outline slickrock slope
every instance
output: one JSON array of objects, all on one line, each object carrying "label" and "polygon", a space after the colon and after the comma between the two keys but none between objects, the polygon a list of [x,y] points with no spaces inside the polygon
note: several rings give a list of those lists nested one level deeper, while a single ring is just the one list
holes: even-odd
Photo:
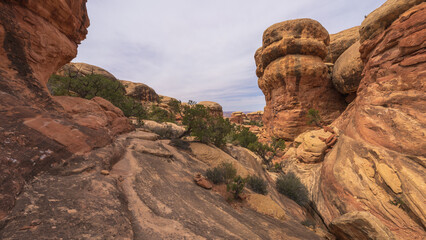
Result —
[{"label": "slickrock slope", "polygon": [[[84,0],[68,1],[21,1],[9,0],[0,2],[0,153],[0,219],[3,219],[14,204],[15,196],[20,193],[25,182],[40,171],[57,162],[68,158],[74,153],[81,153],[96,147],[101,147],[111,142],[115,134],[127,131],[132,128],[125,119],[103,100],[88,101],[91,109],[97,109],[95,113],[83,113],[82,109],[74,109],[70,112],[49,95],[46,86],[49,76],[60,67],[76,56],[77,52],[77,46],[85,37],[89,23]],[[99,120],[99,114],[108,115],[107,122],[91,125],[82,119]]]},{"label": "slickrock slope", "polygon": [[318,22],[310,19],[297,19],[274,24],[265,31],[263,37],[263,46],[257,50],[255,57],[257,68],[256,73],[259,78],[258,83],[265,96],[266,104],[263,119],[269,135],[291,140],[304,131],[310,128],[307,123],[306,115],[308,110],[312,108],[319,110],[321,117],[326,123],[330,123],[339,116],[345,107],[344,99],[334,88],[326,66],[322,60],[327,54],[327,47],[329,43],[329,34]]},{"label": "slickrock slope", "polygon": [[[193,153],[172,147],[167,140],[157,140],[157,135],[142,131],[136,131],[120,136],[113,144],[93,152],[86,158],[76,158],[68,164],[62,164],[41,174],[24,188],[9,219],[3,223],[4,227],[0,232],[0,239],[31,239],[35,236],[40,239],[62,238],[89,239],[321,239],[316,235],[293,219],[293,215],[303,215],[295,203],[276,194],[274,190],[268,196],[249,194],[249,201],[255,203],[259,197],[262,203],[270,203],[267,207],[256,204],[254,211],[248,207],[234,208],[220,195],[212,190],[205,189],[195,184],[193,177],[198,172],[204,172],[207,167],[217,164],[221,161],[229,160],[238,165],[239,170],[263,175],[263,171],[256,158],[243,149],[237,148],[231,150],[236,157],[242,157],[239,161],[217,148],[197,143],[191,144]],[[282,206],[291,206],[290,211],[284,211]],[[268,212],[272,205],[276,211]],[[223,158],[216,158],[219,154]]]},{"label": "slickrock slope", "polygon": [[[415,1],[389,1],[369,15],[361,25],[361,56],[364,63],[363,78],[358,89],[356,98],[345,111],[332,125],[336,127],[337,143],[326,155],[323,162],[307,164],[300,162],[295,148],[290,149],[286,154],[284,162],[286,171],[294,171],[309,188],[311,197],[326,224],[331,224],[331,230],[343,239],[366,238],[385,231],[384,239],[425,239],[426,211],[425,197],[426,191],[426,144],[425,140],[426,130],[426,90],[425,86],[426,72],[426,31],[426,3],[419,4],[402,13],[399,8]],[[364,217],[356,212],[369,212],[374,218]],[[370,29],[377,26],[375,32]]]}]

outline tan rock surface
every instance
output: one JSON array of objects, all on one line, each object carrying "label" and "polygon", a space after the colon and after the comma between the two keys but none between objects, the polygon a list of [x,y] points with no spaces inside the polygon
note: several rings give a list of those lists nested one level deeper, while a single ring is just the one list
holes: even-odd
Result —
[{"label": "tan rock surface", "polygon": [[263,46],[256,53],[255,58],[257,67],[258,83],[265,96],[266,104],[263,120],[269,135],[290,140],[311,127],[307,123],[306,114],[310,108],[318,109],[322,118],[327,124],[338,117],[345,107],[344,99],[334,88],[328,73],[328,68],[322,61],[326,55],[329,42],[328,32],[316,21],[309,19],[297,19],[275,24],[266,30],[263,37]]},{"label": "tan rock surface", "polygon": [[324,61],[328,63],[335,63],[342,53],[343,53],[351,46],[357,41],[359,41],[359,32],[360,28],[361,27],[357,26],[342,31],[335,34],[331,34],[330,37],[330,44],[328,48],[328,52],[327,56]]},{"label": "tan rock surface", "polygon": [[96,74],[104,76],[108,78],[116,80],[115,76],[106,70],[100,67],[92,65],[85,63],[76,63],[72,62],[66,64],[54,73],[61,76],[86,76],[92,74]]},{"label": "tan rock surface", "polygon": [[246,119],[246,114],[242,113],[244,112],[237,111],[232,113],[230,118],[230,122],[239,124],[243,124],[245,119]]},{"label": "tan rock surface", "polygon": [[357,90],[362,77],[362,72],[364,64],[361,59],[359,50],[360,46],[359,40],[351,46],[339,57],[335,63],[333,70],[333,74],[332,79],[334,85],[339,92],[343,94],[348,94],[355,93]]},{"label": "tan rock surface", "polygon": [[120,80],[120,81],[124,86],[126,91],[126,95],[127,95],[137,100],[144,102],[159,102],[160,98],[158,94],[156,93],[154,89],[153,89],[147,85],[142,83],[137,83],[129,81]]},{"label": "tan rock surface", "polygon": [[215,102],[209,101],[200,101],[202,102],[198,102],[198,104],[202,105],[209,109],[211,114],[215,116],[221,117],[223,116],[223,112],[222,107],[221,105]]}]

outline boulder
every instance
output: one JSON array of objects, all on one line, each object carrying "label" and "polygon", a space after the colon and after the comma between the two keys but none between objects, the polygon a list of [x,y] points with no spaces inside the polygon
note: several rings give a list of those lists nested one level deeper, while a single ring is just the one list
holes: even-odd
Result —
[{"label": "boulder", "polygon": [[265,31],[263,37],[263,47],[257,50],[255,57],[257,68],[258,84],[265,96],[266,103],[263,120],[269,135],[290,140],[312,127],[307,124],[306,114],[309,109],[317,109],[325,123],[330,123],[339,116],[346,106],[344,99],[334,88],[327,67],[322,60],[327,54],[327,46],[329,42],[329,36],[327,30],[316,21],[309,19],[297,19],[274,24]]},{"label": "boulder", "polygon": [[299,160],[305,163],[314,163],[321,162],[324,158],[325,152],[328,147],[324,140],[330,137],[333,133],[326,132],[323,129],[319,130],[310,131],[302,134],[297,138],[301,140],[295,140],[295,142],[301,141],[299,145],[296,150],[296,155]]},{"label": "boulder", "polygon": [[349,94],[354,93],[357,91],[360,81],[362,77],[363,63],[361,59],[359,50],[360,44],[358,40],[342,54],[337,60],[334,65],[332,79],[334,85],[339,92],[343,94]]},{"label": "boulder", "polygon": [[357,41],[359,41],[359,31],[360,27],[356,26],[349,29],[344,30],[335,34],[331,34],[330,37],[330,44],[328,48],[328,53],[324,61],[328,63],[335,63],[342,53],[343,53],[351,46]]},{"label": "boulder", "polygon": [[183,127],[173,123],[168,122],[160,123],[150,120],[145,120],[143,121],[143,125],[142,127],[151,131],[165,138],[178,138],[183,135],[186,129]]},{"label": "boulder", "polygon": [[330,230],[337,238],[342,240],[363,239],[391,240],[395,240],[395,238],[391,231],[378,219],[370,213],[365,211],[358,211],[345,214],[333,220],[330,225]]},{"label": "boulder", "polygon": [[221,117],[223,117],[223,113],[222,106],[219,104],[215,102],[209,101],[202,101],[198,103],[198,104],[202,105],[208,109],[209,109],[210,113],[214,116]]}]

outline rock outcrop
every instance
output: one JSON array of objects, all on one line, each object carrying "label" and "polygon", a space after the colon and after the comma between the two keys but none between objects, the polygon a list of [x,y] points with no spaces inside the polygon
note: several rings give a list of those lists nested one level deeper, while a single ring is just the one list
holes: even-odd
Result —
[{"label": "rock outcrop", "polygon": [[75,63],[71,62],[66,64],[54,73],[61,76],[86,76],[92,74],[96,74],[101,75],[108,78],[116,80],[116,77],[112,74],[106,70],[97,66],[92,65],[85,63]]},{"label": "rock outcrop", "polygon": [[306,113],[310,109],[318,109],[324,122],[329,123],[338,117],[345,107],[344,99],[334,88],[328,73],[328,68],[322,60],[327,54],[327,47],[329,43],[329,34],[318,22],[310,19],[300,19],[287,21],[273,25],[264,32],[263,39],[263,45],[255,54],[257,68],[256,73],[259,78],[258,83],[265,96],[266,103],[263,120],[269,134],[276,137],[287,139],[293,139],[299,134],[311,127],[307,123]]},{"label": "rock outcrop", "polygon": [[202,102],[198,102],[198,104],[202,105],[207,108],[212,115],[212,116],[223,117],[223,113],[222,106],[219,104],[215,102],[209,101],[200,101]]},{"label": "rock outcrop", "polygon": [[[339,130],[338,141],[331,151],[325,155],[324,161],[314,164],[304,164],[297,159],[295,147],[286,153],[283,165],[285,170],[295,172],[308,187],[312,200],[325,223],[335,227],[339,225],[342,239],[360,236],[370,236],[379,230],[391,239],[393,234],[396,239],[425,239],[426,211],[424,197],[426,193],[425,182],[425,174],[426,144],[424,140],[426,121],[426,90],[424,82],[426,65],[425,48],[426,3],[419,4],[402,13],[396,9],[401,4],[391,5],[396,2],[407,4],[415,1],[389,1],[368,16],[361,26],[361,40],[360,53],[364,63],[363,76],[358,89],[356,98],[339,118],[331,124]],[[358,221],[356,215],[344,220],[353,213],[366,211],[378,219],[373,221],[384,227],[366,229],[375,224],[364,217]],[[375,31],[371,31],[371,27],[378,27]]]},{"label": "rock outcrop", "polygon": [[[0,149],[2,153],[0,159],[0,219],[4,219],[14,204],[16,195],[21,192],[24,183],[40,171],[70,158],[74,154],[81,154],[95,147],[101,147],[111,142],[115,134],[131,129],[130,123],[123,118],[121,113],[100,99],[88,102],[83,99],[69,99],[65,101],[58,101],[50,96],[46,84],[52,73],[76,56],[77,52],[77,45],[85,38],[89,21],[86,10],[86,0],[66,1],[12,1],[0,1]],[[70,100],[76,105],[85,105],[76,109],[67,104]],[[83,113],[85,107],[92,110],[97,109],[92,113]],[[107,116],[105,120],[101,120],[99,116]],[[100,122],[91,123],[92,119]]]},{"label": "rock outcrop", "polygon": [[347,94],[356,93],[357,90],[362,77],[363,66],[364,67],[360,54],[359,50],[361,42],[357,41],[342,54],[337,60],[334,65],[332,77],[333,84],[339,92],[343,94]]},{"label": "rock outcrop", "polygon": [[324,61],[328,63],[335,63],[342,53],[344,53],[347,49],[358,41],[359,41],[360,36],[359,35],[360,26],[356,26],[349,29],[344,30],[335,34],[331,34],[330,37],[330,44],[328,47],[328,53]]},{"label": "rock outcrop", "polygon": [[126,91],[126,95],[131,97],[139,101],[144,102],[154,102],[156,103],[160,101],[160,96],[156,93],[154,89],[153,89],[147,85],[142,83],[137,83],[129,81],[120,80],[120,81],[124,86]]}]

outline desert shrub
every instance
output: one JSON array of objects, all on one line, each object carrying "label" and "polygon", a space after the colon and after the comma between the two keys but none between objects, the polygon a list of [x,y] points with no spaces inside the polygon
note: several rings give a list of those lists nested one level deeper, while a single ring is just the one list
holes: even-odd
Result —
[{"label": "desert shrub", "polygon": [[167,103],[167,104],[172,112],[174,116],[180,115],[178,116],[183,117],[183,107],[180,100],[172,99],[171,101]]},{"label": "desert shrub", "polygon": [[307,116],[309,125],[314,124],[318,126],[321,126],[322,119],[321,118],[318,110],[314,109],[309,109],[306,116]]},{"label": "desert shrub", "polygon": [[170,112],[164,109],[163,109],[156,105],[152,105],[148,114],[148,119],[158,122],[162,123],[163,122],[174,122],[175,118],[174,117]]},{"label": "desert shrub", "polygon": [[247,128],[245,127],[234,127],[234,128],[231,134],[232,136],[232,142],[237,144],[243,147],[248,148],[249,145],[258,141],[258,137]]},{"label": "desert shrub", "polygon": [[174,138],[172,138],[170,142],[171,145],[177,148],[184,150],[190,150],[190,144],[186,141],[180,139]]},{"label": "desert shrub", "polygon": [[232,163],[228,163],[224,162],[212,169],[211,168],[207,169],[206,174],[205,174],[207,178],[215,184],[226,183],[227,183],[236,176],[237,171],[233,165]]},{"label": "desert shrub", "polygon": [[289,173],[280,175],[276,182],[276,187],[279,193],[283,194],[284,195],[293,200],[300,205],[304,205],[308,203],[309,199],[308,198],[308,191],[307,189],[300,180],[294,173],[290,172]]},{"label": "desert shrub", "polygon": [[52,95],[59,96],[71,96],[84,98],[89,100],[97,96],[105,99],[109,101],[114,105],[122,110],[124,115],[128,117],[137,117],[138,120],[146,118],[146,110],[140,103],[130,97],[126,96],[124,86],[119,81],[97,74],[92,74],[84,76],[70,74],[67,76],[52,75],[47,84],[48,88]]},{"label": "desert shrub", "polygon": [[246,125],[250,125],[254,126],[263,127],[263,123],[259,121],[250,121],[247,123],[244,124]]},{"label": "desert shrub", "polygon": [[250,175],[252,176],[248,176],[246,182],[247,186],[252,190],[257,193],[265,195],[267,194],[267,185],[266,181],[262,179],[262,178],[255,175]]},{"label": "desert shrub", "polygon": [[240,198],[240,194],[241,194],[244,188],[245,184],[245,179],[239,175],[235,177],[234,176],[233,181],[232,181],[227,184],[227,191],[231,192],[233,194],[234,198],[235,199],[236,199]]},{"label": "desert shrub", "polygon": [[223,146],[225,143],[225,137],[232,131],[232,126],[228,119],[224,119],[223,117],[219,117],[211,116],[207,108],[201,105],[193,104],[190,102],[189,106],[185,106],[183,111],[184,116],[182,122],[187,128],[187,132],[191,135],[196,137],[196,139],[204,143],[211,143],[219,147]]}]

